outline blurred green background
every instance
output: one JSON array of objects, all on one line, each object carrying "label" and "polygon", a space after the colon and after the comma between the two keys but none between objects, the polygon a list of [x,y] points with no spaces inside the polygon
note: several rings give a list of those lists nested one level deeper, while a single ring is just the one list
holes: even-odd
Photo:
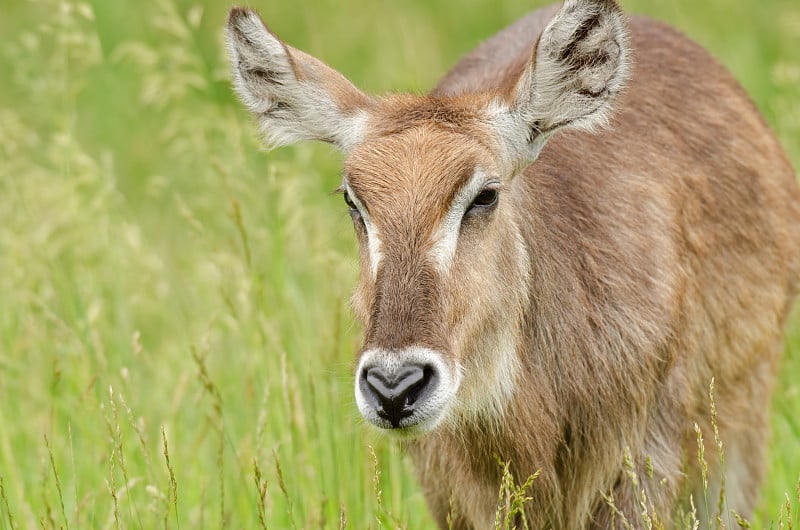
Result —
[{"label": "blurred green background", "polygon": [[[324,145],[305,145],[264,153],[259,147],[252,121],[231,95],[221,33],[229,3],[207,0],[3,0],[0,6],[0,481],[0,528],[326,528],[431,527],[423,500],[401,451],[362,425],[352,398],[351,363],[360,338],[346,303],[357,275],[357,249],[345,206],[328,192],[339,184],[340,155]],[[274,2],[259,0],[250,3],[286,42],[326,60],[368,92],[424,91],[476,43],[544,2],[536,0],[451,0]],[[685,0],[665,2],[623,0],[624,8],[670,22],[710,49],[741,81],[778,134],[796,168],[800,163],[800,4],[795,0]],[[800,318],[794,317],[775,397],[769,470],[756,526],[775,524],[788,491],[797,511],[800,464]]]}]

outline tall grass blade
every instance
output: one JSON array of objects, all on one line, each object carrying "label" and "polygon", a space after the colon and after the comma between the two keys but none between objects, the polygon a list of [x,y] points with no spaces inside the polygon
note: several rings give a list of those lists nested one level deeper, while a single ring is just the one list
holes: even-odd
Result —
[{"label": "tall grass blade", "polygon": [[273,455],[278,481],[279,487],[287,503],[287,514],[292,528],[296,530],[297,527],[295,523],[293,509],[293,503],[285,483],[283,471],[276,451],[273,450]]},{"label": "tall grass blade", "polygon": [[178,486],[174,470],[170,460],[170,454],[165,427],[162,423],[161,428],[161,432],[163,448],[163,456],[164,456],[169,478],[168,485],[168,492],[175,515],[175,519],[177,528],[180,529],[180,520],[178,506]]},{"label": "tall grass blade", "polygon": [[254,479],[257,495],[257,501],[258,519],[261,530],[267,530],[267,512],[266,508],[267,488],[267,482],[263,477],[257,460],[253,460],[253,465]]},{"label": "tall grass blade", "polygon": [[15,530],[16,526],[15,525],[14,520],[6,492],[3,477],[4,476],[0,475],[0,498],[3,502],[3,507],[7,517],[8,525],[9,530]]},{"label": "tall grass blade", "polygon": [[55,481],[61,513],[61,514],[66,530],[69,530],[69,521],[67,517],[64,502],[60,478],[51,446],[47,435],[44,435],[45,444],[47,449],[50,465]]}]

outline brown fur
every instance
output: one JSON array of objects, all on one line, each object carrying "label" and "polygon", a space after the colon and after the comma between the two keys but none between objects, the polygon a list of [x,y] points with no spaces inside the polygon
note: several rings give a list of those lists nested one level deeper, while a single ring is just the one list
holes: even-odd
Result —
[{"label": "brown fur", "polygon": [[[795,294],[800,266],[800,210],[793,172],[774,137],[735,81],[703,50],[663,24],[636,17],[631,24],[635,63],[631,82],[608,131],[595,135],[572,131],[555,136],[525,173],[509,183],[507,219],[514,219],[531,261],[524,300],[492,273],[514,243],[500,233],[482,234],[472,249],[461,240],[452,285],[432,288],[438,299],[451,289],[450,318],[412,320],[423,335],[430,325],[453,342],[469,343],[489,325],[519,325],[523,370],[501,425],[459,420],[409,445],[432,509],[443,527],[453,493],[458,521],[465,529],[493,514],[500,477],[496,457],[509,462],[520,480],[541,469],[527,511],[531,528],[609,528],[611,515],[600,494],[610,492],[635,528],[640,522],[636,493],[622,469],[624,450],[630,448],[648,497],[666,521],[678,501],[697,489],[694,423],[699,423],[707,441],[712,440],[707,386],[715,378],[721,435],[732,453],[728,463],[728,496],[742,514],[752,509],[761,472],[774,365],[782,347],[782,327]],[[423,289],[408,272],[421,252],[408,247],[409,241],[425,241],[462,174],[464,161],[486,155],[462,153],[458,137],[475,125],[462,103],[464,94],[489,92],[519,73],[551,8],[498,35],[463,60],[435,89],[433,99],[407,100],[392,109],[378,126],[385,151],[369,157],[357,149],[348,160],[352,183],[370,204],[380,204],[373,216],[389,239],[386,266],[405,272],[409,283]],[[384,320],[380,312],[359,310],[370,342],[375,327],[400,325],[399,312]],[[368,273],[364,273],[355,307],[375,306]],[[393,297],[415,307],[406,284],[390,281]],[[508,304],[488,313],[485,302],[498,292]],[[642,467],[649,456],[656,478],[649,480]],[[464,352],[467,346],[448,344],[443,351]],[[369,168],[376,176],[355,175],[359,168]],[[712,486],[720,476],[712,461]],[[385,292],[388,277],[377,278]],[[446,97],[460,95],[452,105]]]},{"label": "brown fur", "polygon": [[[478,424],[461,424],[410,444],[431,506],[443,527],[452,491],[465,529],[478,513],[493,509],[500,474],[492,456],[510,461],[519,479],[541,469],[527,512],[531,528],[609,528],[611,516],[599,494],[610,491],[635,528],[639,523],[636,493],[622,472],[623,450],[629,446],[638,467],[650,456],[656,473],[652,482],[640,468],[639,479],[662,518],[668,520],[676,500],[698,490],[693,424],[698,422],[707,441],[712,440],[707,385],[715,377],[721,435],[729,450],[727,491],[733,507],[747,514],[755,501],[762,465],[770,393],[776,361],[782,349],[782,328],[795,295],[800,265],[800,203],[794,173],[776,141],[739,85],[706,52],[663,24],[636,17],[631,24],[635,65],[629,89],[620,103],[611,129],[600,134],[566,133],[554,137],[524,174],[513,181],[518,221],[531,258],[530,307],[525,310],[523,375],[499,433]],[[549,9],[529,16],[469,54],[433,91],[438,96],[493,89],[499,76],[513,76],[553,10]],[[712,488],[720,473],[712,467]],[[507,57],[505,48],[519,52]]]}]

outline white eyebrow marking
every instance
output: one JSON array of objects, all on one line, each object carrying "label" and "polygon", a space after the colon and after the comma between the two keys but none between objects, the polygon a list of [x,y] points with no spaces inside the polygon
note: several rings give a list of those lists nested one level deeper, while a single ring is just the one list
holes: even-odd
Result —
[{"label": "white eyebrow marking", "polygon": [[486,182],[486,175],[480,168],[476,168],[471,178],[459,189],[451,203],[441,223],[433,233],[433,243],[430,256],[440,274],[444,274],[450,270],[457,245],[462,219],[467,209]]},{"label": "white eyebrow marking", "polygon": [[367,233],[367,242],[370,267],[373,279],[377,277],[378,269],[383,257],[382,249],[383,247],[377,229],[371,221],[368,211],[345,179],[343,182],[343,187],[358,210],[364,222]]}]

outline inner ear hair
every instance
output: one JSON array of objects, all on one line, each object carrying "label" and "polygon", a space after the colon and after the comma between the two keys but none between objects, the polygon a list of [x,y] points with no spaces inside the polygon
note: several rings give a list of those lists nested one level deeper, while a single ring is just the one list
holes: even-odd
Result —
[{"label": "inner ear hair", "polygon": [[284,43],[264,25],[257,13],[246,8],[233,8],[229,16],[226,34],[232,67],[233,85],[240,98],[258,120],[266,144],[271,147],[287,145],[300,141],[315,140],[330,143],[345,151],[350,150],[362,140],[371,100],[340,74],[319,60]]},{"label": "inner ear hair", "polygon": [[590,129],[606,123],[616,97],[624,88],[629,73],[629,57],[626,18],[614,0],[567,0],[562,9],[545,29],[537,43],[528,71],[523,77],[517,96],[522,107],[527,107],[530,140],[550,134],[560,128],[568,126]]},{"label": "inner ear hair", "polygon": [[489,123],[506,149],[512,173],[516,173],[535,160],[550,137],[563,127],[593,131],[607,124],[619,94],[623,91],[629,76],[631,62],[626,17],[614,0],[566,0],[561,9],[544,29],[532,49],[530,58],[514,82],[501,88],[501,96],[488,107]]}]

